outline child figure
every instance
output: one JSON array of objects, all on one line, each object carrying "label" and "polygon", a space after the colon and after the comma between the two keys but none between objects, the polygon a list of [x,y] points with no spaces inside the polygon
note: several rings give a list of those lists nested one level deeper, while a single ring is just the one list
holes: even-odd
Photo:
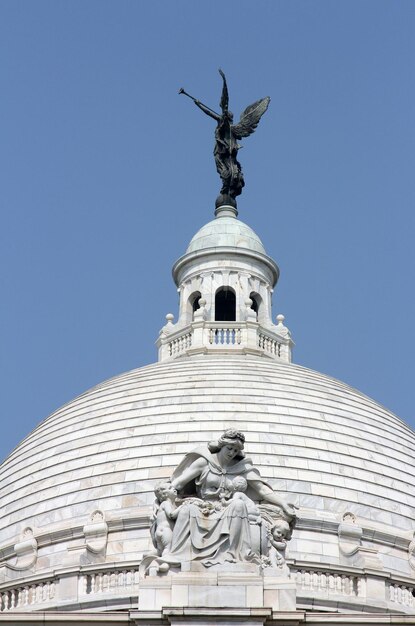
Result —
[{"label": "child figure", "polygon": [[244,501],[248,512],[248,517],[250,524],[261,524],[261,514],[259,509],[256,505],[244,492],[246,491],[248,484],[246,480],[243,476],[238,476],[232,480],[233,494],[232,499],[240,499]]},{"label": "child figure", "polygon": [[177,517],[179,510],[182,506],[176,506],[175,503],[177,496],[177,490],[172,486],[170,482],[162,481],[156,485],[154,491],[157,499],[154,507],[153,516],[153,521],[151,529],[151,533],[154,545],[157,549],[160,557],[168,553],[171,545],[173,531],[174,521]]},{"label": "child figure", "polygon": [[269,539],[270,547],[269,556],[272,567],[281,568],[285,565],[285,551],[287,546],[287,542],[291,535],[291,529],[287,521],[283,519],[276,520],[269,533]]}]

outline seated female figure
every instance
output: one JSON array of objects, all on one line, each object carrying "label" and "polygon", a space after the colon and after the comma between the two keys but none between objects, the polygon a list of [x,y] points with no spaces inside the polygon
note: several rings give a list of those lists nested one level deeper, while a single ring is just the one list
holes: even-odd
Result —
[{"label": "seated female figure", "polygon": [[[163,552],[163,560],[173,566],[180,566],[183,562],[196,561],[203,563],[206,567],[227,562],[251,561],[260,562],[260,547],[251,540],[249,502],[261,501],[274,505],[283,511],[288,520],[295,518],[295,510],[293,506],[285,502],[262,478],[250,459],[245,458],[243,451],[245,437],[240,431],[229,429],[218,440],[188,453],[173,473],[171,481],[183,503],[178,512],[172,532],[171,542],[167,554]],[[244,497],[232,497],[237,489],[237,484],[240,477],[246,480],[248,488]]]}]

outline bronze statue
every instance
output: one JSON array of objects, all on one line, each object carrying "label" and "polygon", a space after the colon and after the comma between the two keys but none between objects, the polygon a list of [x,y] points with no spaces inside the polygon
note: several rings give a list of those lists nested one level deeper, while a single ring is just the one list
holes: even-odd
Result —
[{"label": "bronze statue", "polygon": [[242,114],[238,123],[234,125],[232,112],[228,110],[229,97],[226,79],[223,71],[219,70],[223,83],[220,105],[222,114],[217,113],[186,92],[182,87],[178,93],[183,94],[191,98],[200,109],[209,116],[216,120],[214,157],[217,171],[222,181],[222,188],[216,202],[216,207],[227,204],[236,207],[236,197],[240,195],[245,184],[241,166],[237,158],[237,154],[240,147],[238,141],[254,132],[262,116],[267,109],[270,101],[269,97],[262,98],[246,108]]}]

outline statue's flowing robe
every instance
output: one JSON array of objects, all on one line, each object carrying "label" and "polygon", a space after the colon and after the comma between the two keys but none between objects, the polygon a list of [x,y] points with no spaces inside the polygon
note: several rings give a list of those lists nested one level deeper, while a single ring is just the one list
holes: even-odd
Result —
[{"label": "statue's flowing robe", "polygon": [[[186,455],[173,474],[172,481],[179,478],[184,470],[188,468],[195,460],[202,457],[207,460],[207,465],[197,479],[185,485],[180,495],[184,497],[184,503],[179,512],[174,526],[171,548],[166,558],[172,565],[188,561],[199,561],[208,566],[229,561],[251,561],[260,555],[253,553],[248,513],[246,503],[241,499],[229,500],[224,508],[220,506],[220,498],[229,487],[232,479],[238,476],[244,477],[248,483],[253,480],[265,483],[257,469],[253,467],[251,460],[246,458],[241,459],[225,469],[220,466],[215,458],[205,446]],[[255,494],[248,489],[247,496],[254,498]],[[220,485],[215,489],[212,484]]]},{"label": "statue's flowing robe", "polygon": [[217,171],[222,181],[222,185],[221,194],[229,194],[233,197],[240,195],[244,186],[244,181],[241,166],[237,158],[238,149],[239,147],[236,139],[233,135],[231,122],[222,116],[218,123],[215,133],[215,141],[214,156]]}]

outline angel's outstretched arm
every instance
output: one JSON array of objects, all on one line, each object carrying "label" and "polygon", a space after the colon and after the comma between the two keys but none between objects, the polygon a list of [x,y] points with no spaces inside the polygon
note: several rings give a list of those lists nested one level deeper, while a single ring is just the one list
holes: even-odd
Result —
[{"label": "angel's outstretched arm", "polygon": [[214,119],[218,122],[221,118],[221,116],[217,114],[208,107],[202,103],[198,100],[194,100],[195,104],[206,114]]}]

